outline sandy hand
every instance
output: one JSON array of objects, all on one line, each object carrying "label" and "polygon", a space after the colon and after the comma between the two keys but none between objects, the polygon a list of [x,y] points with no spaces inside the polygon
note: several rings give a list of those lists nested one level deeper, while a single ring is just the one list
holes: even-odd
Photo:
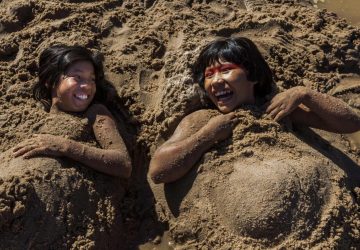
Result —
[{"label": "sandy hand", "polygon": [[36,134],[31,138],[24,141],[20,143],[13,149],[14,157],[24,156],[25,159],[41,155],[52,156],[62,156],[66,149],[66,139],[61,137],[47,134]]},{"label": "sandy hand", "polygon": [[274,96],[269,105],[266,111],[269,115],[272,118],[276,121],[278,121],[290,114],[302,103],[305,98],[307,94],[307,90],[305,87],[299,86],[287,90]]},{"label": "sandy hand", "polygon": [[229,137],[232,133],[234,127],[238,124],[239,120],[238,116],[237,118],[234,112],[233,112],[223,115],[223,114],[216,116],[210,119],[208,123],[204,126],[209,130],[211,134],[212,132],[217,141],[220,141],[225,139]]}]

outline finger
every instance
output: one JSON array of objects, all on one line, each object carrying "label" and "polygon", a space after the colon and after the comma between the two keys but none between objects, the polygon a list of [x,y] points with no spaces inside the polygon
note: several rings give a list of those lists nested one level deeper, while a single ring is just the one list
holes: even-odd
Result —
[{"label": "finger", "polygon": [[15,152],[21,149],[22,148],[33,145],[34,143],[34,142],[30,140],[27,140],[19,144],[13,148],[13,152]]},{"label": "finger", "polygon": [[236,117],[232,119],[232,122],[233,128],[240,122],[240,118]]},{"label": "finger", "polygon": [[45,154],[46,150],[45,148],[37,148],[35,149],[34,149],[30,151],[23,155],[24,158],[26,159],[37,156],[42,155],[47,155]]},{"label": "finger", "polygon": [[12,151],[14,152],[12,153],[14,153],[25,146],[21,145],[18,145],[14,147]]},{"label": "finger", "polygon": [[274,120],[278,122],[279,121],[287,115],[287,112],[283,111],[285,110],[280,110],[275,117]]},{"label": "finger", "polygon": [[281,111],[281,107],[279,106],[276,107],[267,115],[273,119],[275,118],[277,114]]},{"label": "finger", "polygon": [[273,112],[273,110],[281,105],[282,104],[278,102],[274,102],[272,103],[267,107],[266,112],[267,113],[271,113],[272,110]]},{"label": "finger", "polygon": [[28,152],[36,148],[36,145],[28,145],[30,146],[26,146],[21,148],[14,152],[14,157],[17,157],[23,155]]}]

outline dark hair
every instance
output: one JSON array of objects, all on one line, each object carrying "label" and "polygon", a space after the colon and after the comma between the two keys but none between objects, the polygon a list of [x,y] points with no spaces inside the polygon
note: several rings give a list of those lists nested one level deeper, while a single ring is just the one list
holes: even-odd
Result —
[{"label": "dark hair", "polygon": [[194,80],[198,82],[203,88],[204,80],[204,72],[207,67],[222,59],[243,66],[248,71],[247,80],[256,82],[254,89],[255,95],[258,96],[263,97],[271,92],[273,80],[271,70],[254,43],[250,40],[244,37],[238,37],[236,38],[223,38],[212,41],[203,48],[193,67],[193,74]]},{"label": "dark hair", "polygon": [[33,91],[34,98],[39,101],[44,105],[46,110],[49,110],[51,106],[51,93],[53,86],[59,83],[61,75],[65,73],[69,66],[78,61],[88,61],[92,63],[94,67],[96,90],[95,96],[92,102],[102,102],[105,100],[104,79],[104,74],[102,62],[99,57],[95,56],[91,51],[86,48],[79,46],[55,45],[45,49],[40,55],[39,62],[39,68],[38,73],[39,79],[38,83],[34,86]]}]

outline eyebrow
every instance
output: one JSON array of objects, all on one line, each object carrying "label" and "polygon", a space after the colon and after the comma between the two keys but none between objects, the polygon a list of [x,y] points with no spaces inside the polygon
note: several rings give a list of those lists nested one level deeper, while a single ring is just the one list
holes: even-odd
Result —
[{"label": "eyebrow", "polygon": [[242,68],[240,67],[242,66],[234,63],[226,63],[224,64],[220,64],[219,66],[211,67],[207,67],[206,66],[205,71],[210,70],[218,69],[219,68],[223,66],[234,66],[238,68]]},{"label": "eyebrow", "polygon": [[[84,73],[84,71],[80,69],[75,68],[73,71],[68,71],[69,74],[69,72],[74,73]],[[95,73],[91,73],[92,76],[95,76]]]}]

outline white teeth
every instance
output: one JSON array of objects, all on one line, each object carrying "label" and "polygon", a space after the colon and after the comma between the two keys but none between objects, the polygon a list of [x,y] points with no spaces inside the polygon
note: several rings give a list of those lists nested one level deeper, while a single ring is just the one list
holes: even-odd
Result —
[{"label": "white teeth", "polygon": [[84,94],[77,94],[79,95],[75,95],[75,97],[81,100],[85,100],[88,99],[88,95]]},{"label": "white teeth", "polygon": [[215,96],[218,97],[226,94],[230,94],[232,92],[229,90],[223,90],[225,91],[220,91],[215,93]]}]

